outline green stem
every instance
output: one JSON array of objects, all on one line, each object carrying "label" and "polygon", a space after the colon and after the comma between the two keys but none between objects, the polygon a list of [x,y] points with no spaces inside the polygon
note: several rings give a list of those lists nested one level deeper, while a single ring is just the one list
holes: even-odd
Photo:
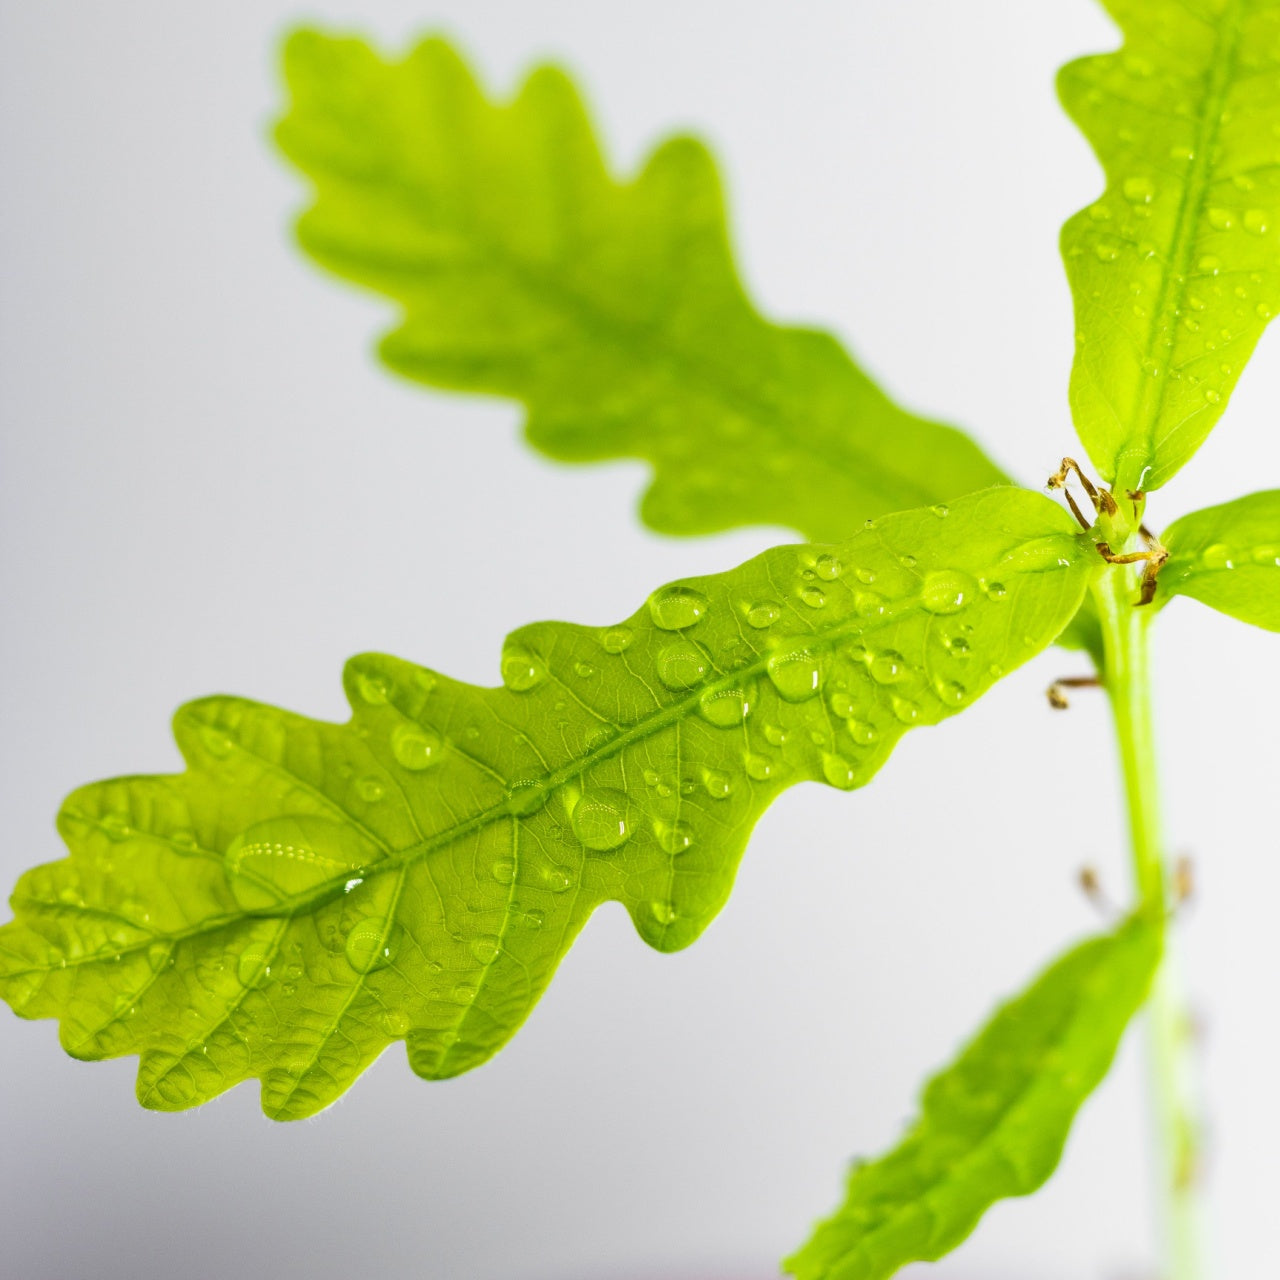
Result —
[{"label": "green stem", "polygon": [[[1128,812],[1134,875],[1141,907],[1164,924],[1174,906],[1161,838],[1147,635],[1153,611],[1135,607],[1139,586],[1135,572],[1114,566],[1094,589],[1102,624],[1106,668],[1105,683],[1113,711]],[[1166,1247],[1166,1270],[1169,1280],[1203,1280],[1203,1250],[1197,1172],[1199,1140],[1193,1055],[1186,1004],[1172,938],[1166,930],[1164,956],[1148,1006],[1148,1046],[1152,1105],[1160,1150],[1160,1208]]]}]

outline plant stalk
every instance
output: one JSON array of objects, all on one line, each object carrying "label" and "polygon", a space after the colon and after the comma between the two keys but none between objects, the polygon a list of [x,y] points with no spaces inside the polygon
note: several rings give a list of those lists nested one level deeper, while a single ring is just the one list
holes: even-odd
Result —
[{"label": "plant stalk", "polygon": [[1164,934],[1163,957],[1147,1007],[1147,1027],[1150,1097],[1158,1148],[1159,1213],[1164,1239],[1164,1273],[1169,1280],[1205,1280],[1201,1198],[1199,1185],[1200,1145],[1193,1037],[1172,930],[1166,927],[1177,905],[1171,893],[1172,877],[1165,858],[1161,832],[1149,663],[1149,626],[1154,613],[1148,608],[1135,607],[1140,591],[1139,575],[1130,568],[1111,567],[1094,589],[1102,624],[1106,668],[1104,681],[1111,703],[1118,744],[1128,816],[1134,879],[1141,908],[1161,923]]}]

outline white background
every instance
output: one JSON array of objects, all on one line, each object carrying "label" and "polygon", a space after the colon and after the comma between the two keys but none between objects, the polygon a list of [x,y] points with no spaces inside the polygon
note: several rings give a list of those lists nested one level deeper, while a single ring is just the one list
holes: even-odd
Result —
[{"label": "white background", "polygon": [[[630,515],[645,478],[638,464],[561,470],[522,446],[514,406],[439,396],[382,373],[368,354],[391,309],[318,274],[290,246],[287,224],[304,191],[268,146],[280,33],[302,17],[377,36],[389,49],[428,29],[450,32],[504,94],[533,60],[553,55],[581,77],[616,165],[629,170],[661,133],[694,127],[723,157],[744,277],[772,316],[831,325],[906,404],[970,427],[1006,467],[1037,484],[1073,446],[1064,397],[1073,326],[1055,242],[1060,222],[1100,188],[1097,165],[1054,101],[1052,73],[1067,57],[1112,46],[1115,36],[1092,0],[812,0],[804,4],[686,0],[343,0],[302,10],[280,0],[4,0],[0,5],[0,712],[2,879],[61,854],[51,818],[70,787],[105,775],[176,768],[167,718],[181,700],[222,689],[341,719],[340,666],[347,654],[376,647],[491,684],[504,631],[541,616],[608,623],[669,577],[725,568],[785,535],[765,529],[689,543],[651,536]],[[759,826],[730,905],[697,947],[670,958],[645,949],[618,908],[600,911],[512,1047],[472,1076],[433,1086],[412,1077],[397,1047],[318,1120],[283,1127],[262,1119],[251,1084],[190,1115],[150,1115],[133,1101],[134,1061],[79,1065],[58,1050],[54,1025],[0,1017],[0,1271],[19,1280],[415,1276],[438,1280],[761,1280],[837,1197],[846,1159],[889,1144],[912,1112],[918,1081],[1059,948],[1100,923],[1072,885],[1081,862],[1098,863],[1114,898],[1128,894],[1112,749],[1099,697],[1083,693],[1066,716],[1045,709],[1043,687],[1081,664],[1054,651],[1009,679],[962,719],[907,739],[876,784],[852,797],[811,785],[787,793]],[[1202,891],[1186,934],[1204,1024],[1214,1143],[1210,1173],[1220,1276],[1258,1276],[1273,1260],[1280,1093],[1276,1088],[1275,638],[1179,602],[1160,626],[1161,719],[1173,847],[1196,854]],[[1130,1037],[1115,1075],[1084,1111],[1061,1169],[1042,1195],[996,1208],[937,1280],[1116,1280],[1153,1274],[1139,1038]],[[1152,521],[1280,481],[1280,351],[1265,340],[1221,428],[1189,470],[1151,503]]]}]

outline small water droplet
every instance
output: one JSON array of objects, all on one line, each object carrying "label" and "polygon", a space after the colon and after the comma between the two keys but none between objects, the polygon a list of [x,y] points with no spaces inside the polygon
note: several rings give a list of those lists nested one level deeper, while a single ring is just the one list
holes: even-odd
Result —
[{"label": "small water droplet", "polygon": [[1007,590],[1003,583],[996,581],[986,581],[982,583],[982,589],[990,599],[997,600],[1005,598],[1007,594]]},{"label": "small water droplet", "polygon": [[835,581],[841,577],[843,570],[842,562],[833,555],[826,554],[819,557],[814,566],[814,571],[817,577],[825,581]]},{"label": "small water droplet", "polygon": [[105,836],[112,842],[119,842],[127,839],[133,835],[133,829],[123,814],[113,812],[109,812],[102,815],[99,821],[99,826]]},{"label": "small water droplet", "polygon": [[870,674],[876,682],[883,685],[898,682],[906,678],[909,673],[905,658],[898,651],[886,650],[873,658],[870,667]]},{"label": "small water droplet", "polygon": [[1204,390],[1203,394],[1206,401],[1211,404],[1216,404],[1220,402],[1221,398],[1220,392],[1214,388],[1210,387]]},{"label": "small water droplet", "polygon": [[[475,986],[468,984],[459,984],[452,989],[452,999],[459,1004],[468,1004],[476,998],[478,990]],[[451,1033],[454,1038],[448,1043],[457,1043],[457,1033]],[[443,1041],[447,1037],[442,1037]]]},{"label": "small water droplet", "polygon": [[732,782],[729,775],[719,770],[704,769],[702,773],[703,786],[709,796],[714,799],[724,799],[728,797],[732,788]]},{"label": "small water droplet", "polygon": [[250,911],[268,910],[322,890],[337,893],[356,870],[375,856],[372,848],[348,826],[323,818],[308,815],[272,819],[253,825],[229,844],[223,860],[232,892],[241,906]]},{"label": "small water droplet", "polygon": [[945,704],[952,706],[961,705],[965,700],[967,691],[963,685],[955,681],[947,681],[943,680],[935,683],[935,689],[941,701]]},{"label": "small water droplet", "polygon": [[1201,555],[1201,566],[1209,571],[1231,569],[1235,568],[1233,554],[1230,548],[1225,544],[1217,543],[1206,548]]},{"label": "small water droplet", "polygon": [[773,724],[764,724],[763,730],[764,737],[769,744],[776,747],[782,747],[787,741],[789,736],[787,731],[780,726]]},{"label": "small water droplet", "polygon": [[763,601],[752,606],[747,613],[747,621],[752,628],[761,629],[769,627],[781,617],[781,608],[777,603],[770,601]]},{"label": "small water droplet", "polygon": [[710,665],[706,655],[695,645],[689,642],[676,642],[663,649],[657,657],[657,671],[660,679],[670,689],[681,690],[695,686],[705,677]]},{"label": "small water droplet", "polygon": [[400,1038],[406,1035],[410,1026],[410,1021],[407,1015],[397,1010],[389,1010],[384,1012],[380,1020],[383,1033],[392,1038]]},{"label": "small water droplet", "polygon": [[893,711],[898,720],[907,725],[915,723],[919,718],[920,710],[917,704],[907,699],[895,696],[892,700]]},{"label": "small water droplet", "polygon": [[1124,181],[1122,188],[1125,199],[1134,204],[1150,204],[1156,193],[1154,183],[1148,178],[1144,176],[1133,176]]},{"label": "small water droplet", "polygon": [[902,566],[909,569],[914,569],[917,564],[917,558],[913,555],[909,554],[905,554],[899,557],[899,561]]},{"label": "small water droplet", "polygon": [[575,664],[575,674],[580,678],[584,679],[593,677],[596,672],[596,668],[590,663],[584,661],[580,661]]},{"label": "small water droplet", "polygon": [[226,759],[234,749],[234,741],[226,732],[213,726],[207,725],[201,727],[199,731],[200,740],[210,756],[219,759]]},{"label": "small water droplet", "polygon": [[877,576],[874,570],[867,568],[859,568],[855,570],[855,576],[860,583],[868,586],[874,584]]},{"label": "small water droplet", "polygon": [[1210,207],[1207,212],[1208,221],[1213,228],[1220,231],[1227,231],[1234,227],[1236,219],[1233,211],[1220,207]]},{"label": "small water droplet", "polygon": [[544,682],[548,676],[547,668],[541,658],[520,647],[512,647],[504,650],[501,662],[501,672],[504,685],[510,690],[516,692],[528,692]]},{"label": "small water droplet", "polygon": [[251,943],[238,958],[237,967],[237,976],[241,985],[250,990],[256,990],[265,987],[272,979],[272,964],[274,947],[258,943]]},{"label": "small water droplet", "polygon": [[357,792],[361,799],[369,803],[374,803],[383,798],[385,791],[383,784],[376,776],[367,775],[357,780],[356,785]]},{"label": "small water droplet", "polygon": [[1252,208],[1245,211],[1243,218],[1243,225],[1246,231],[1256,235],[1265,234],[1269,228],[1269,219],[1267,213],[1260,209]]},{"label": "small water droplet", "polygon": [[612,789],[601,788],[586,792],[574,807],[571,817],[571,826],[579,841],[588,849],[603,852],[615,849],[627,841],[631,834],[629,822],[630,802],[625,793]]},{"label": "small water droplet", "polygon": [[401,766],[412,771],[424,770],[438,763],[443,753],[442,741],[436,734],[413,725],[404,724],[398,726],[392,733],[391,744],[394,757]]},{"label": "small water droplet", "polygon": [[1197,262],[1197,269],[1202,273],[1213,276],[1217,275],[1221,267],[1220,259],[1213,255],[1202,255]]},{"label": "small water droplet", "polygon": [[1121,247],[1119,242],[1109,237],[1102,237],[1094,244],[1094,252],[1097,259],[1103,263],[1112,263],[1120,256]]},{"label": "small water droplet", "polygon": [[973,579],[962,572],[951,570],[932,572],[925,577],[921,592],[921,603],[926,610],[937,615],[955,614],[964,609],[974,598],[977,588]]},{"label": "small water droplet", "polygon": [[852,764],[841,756],[833,753],[824,753],[823,758],[823,775],[829,784],[840,789],[851,789],[855,784],[856,772]]},{"label": "small water droplet", "polygon": [[651,595],[648,602],[650,615],[655,625],[661,629],[671,631],[684,629],[697,624],[708,613],[709,601],[705,595],[691,587],[667,586]]},{"label": "small water droplet", "polygon": [[1267,302],[1259,302],[1255,308],[1255,313],[1260,319],[1269,320],[1272,318],[1274,313],[1272,308]]},{"label": "small water droplet", "polygon": [[391,688],[390,683],[384,676],[360,671],[356,678],[356,688],[361,698],[367,703],[374,705],[385,704],[388,700]]},{"label": "small water droplet", "polygon": [[400,933],[399,927],[389,920],[382,918],[369,918],[360,921],[352,927],[347,936],[344,950],[347,961],[358,973],[366,974],[387,966],[394,960],[399,945]]},{"label": "small water droplet", "polygon": [[525,927],[533,931],[540,929],[545,922],[545,913],[540,910],[532,909],[527,911],[522,915],[521,920]]},{"label": "small water droplet", "polygon": [[817,658],[805,648],[772,654],[767,662],[766,667],[769,678],[780,697],[789,702],[801,702],[816,695],[821,682],[820,666]]},{"label": "small water droplet", "polygon": [[506,791],[506,808],[509,814],[519,816],[527,816],[542,809],[550,797],[550,790],[545,779],[535,778],[517,780],[510,784]]},{"label": "small water droplet", "polygon": [[853,699],[847,692],[837,691],[832,694],[828,701],[833,713],[842,719],[847,719],[856,713],[856,705]]},{"label": "small water droplet", "polygon": [[504,885],[509,885],[514,881],[516,872],[516,863],[512,860],[504,859],[495,862],[492,866],[491,871],[495,880]]},{"label": "small water droplet", "polygon": [[668,925],[674,922],[677,917],[674,907],[668,902],[654,900],[650,904],[650,911],[656,921],[661,924]]},{"label": "small water droplet", "polygon": [[472,940],[469,946],[469,950],[474,959],[480,964],[486,966],[494,962],[500,953],[501,949],[500,939],[492,935],[481,935]]},{"label": "small water droplet", "polygon": [[606,652],[617,655],[625,651],[633,641],[633,633],[629,627],[620,626],[606,630],[601,639],[601,643]]},{"label": "small water droplet", "polygon": [[774,774],[774,763],[767,757],[756,754],[748,754],[744,761],[744,766],[748,776],[757,781],[763,781],[769,779]]},{"label": "small water droplet", "polygon": [[1275,566],[1280,566],[1280,546],[1272,545],[1263,545],[1252,549],[1251,558],[1254,564],[1270,567]]},{"label": "small water droplet", "polygon": [[852,719],[847,722],[848,731],[854,742],[860,745],[870,745],[878,739],[878,730],[868,722]]},{"label": "small water droplet", "polygon": [[945,504],[935,504],[930,509],[933,514],[938,517],[943,518],[949,516],[949,507]]},{"label": "small water droplet", "polygon": [[561,893],[566,891],[574,885],[574,879],[570,869],[563,867],[549,867],[543,873],[543,878],[549,889],[555,893]]},{"label": "small water droplet", "polygon": [[826,596],[823,591],[815,587],[807,587],[798,593],[800,599],[807,607],[816,609],[824,607],[826,603]]},{"label": "small water droplet", "polygon": [[678,855],[692,846],[694,839],[693,830],[688,824],[680,821],[657,821],[654,825],[654,831],[660,848],[669,855]]}]

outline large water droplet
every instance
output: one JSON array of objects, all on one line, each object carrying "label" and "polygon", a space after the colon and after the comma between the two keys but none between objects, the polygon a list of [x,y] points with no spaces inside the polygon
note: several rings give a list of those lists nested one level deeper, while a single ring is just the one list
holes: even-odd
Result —
[{"label": "large water droplet", "polygon": [[251,942],[240,955],[237,964],[237,977],[242,986],[252,990],[260,989],[268,984],[273,976],[273,964],[276,948],[266,943]]},{"label": "large water droplet", "polygon": [[847,723],[848,732],[855,743],[859,745],[870,745],[876,741],[879,733],[873,724],[855,719],[850,719]]},{"label": "large water droplet", "polygon": [[443,753],[443,744],[435,733],[412,725],[404,724],[399,726],[392,732],[391,743],[393,755],[401,766],[412,771],[424,770],[438,763]]},{"label": "large water droplet", "polygon": [[369,918],[356,923],[347,935],[345,946],[345,956],[351,967],[360,973],[366,974],[389,965],[394,959],[399,946],[400,928],[390,920],[381,918]]},{"label": "large water droplet", "polygon": [[707,596],[690,587],[668,586],[650,596],[648,603],[651,618],[656,626],[665,630],[680,630],[697,624],[706,614],[709,608]]},{"label": "large water droplet", "polygon": [[749,714],[754,700],[753,692],[747,685],[733,687],[708,689],[699,700],[699,712],[706,721],[718,727],[733,727],[742,723]]},{"label": "large water droplet", "polygon": [[513,692],[526,692],[532,690],[546,680],[548,673],[545,664],[540,657],[520,647],[514,646],[504,650],[501,662],[501,672],[504,685]]},{"label": "large water droplet", "polygon": [[613,850],[627,841],[631,834],[629,822],[630,802],[625,793],[613,789],[601,788],[586,792],[574,807],[571,817],[572,831],[586,848],[603,852]]},{"label": "large water droplet", "polygon": [[925,577],[921,592],[921,601],[925,609],[934,614],[945,615],[958,613],[971,603],[977,591],[977,584],[968,574],[954,570],[944,570],[930,573]]},{"label": "large water droplet", "polygon": [[799,592],[799,598],[807,607],[815,609],[826,607],[826,593],[817,587],[809,586]]},{"label": "large water droplet", "polygon": [[518,780],[509,785],[506,792],[506,808],[509,813],[518,816],[530,815],[542,809],[550,797],[550,789],[545,779],[535,778]]},{"label": "large water droplet", "polygon": [[718,770],[703,769],[703,785],[709,796],[715,799],[724,799],[729,796],[732,786],[732,780],[728,774]]},{"label": "large water droplet", "polygon": [[500,939],[496,936],[490,935],[481,935],[472,940],[469,946],[470,953],[477,962],[486,966],[492,963],[500,953],[501,949]]},{"label": "large water droplet", "polygon": [[885,650],[873,658],[870,667],[870,674],[875,681],[880,684],[896,683],[906,678],[910,673],[903,655],[893,650]]},{"label": "large water droplet", "polygon": [[819,557],[814,566],[814,571],[818,578],[827,581],[833,581],[839,579],[843,571],[842,563],[837,557],[827,554]]},{"label": "large water droplet", "polygon": [[665,647],[657,657],[657,669],[659,677],[668,688],[675,690],[690,688],[700,683],[708,671],[710,664],[705,654],[696,646],[687,642],[678,642]]},{"label": "large water droplet", "polygon": [[935,689],[941,701],[950,706],[959,706],[966,700],[966,690],[963,685],[955,681],[938,680],[935,684]]},{"label": "large water droplet", "polygon": [[907,699],[895,696],[892,700],[892,705],[895,716],[904,724],[913,724],[919,719],[920,709],[917,704]]},{"label": "large water droplet", "polygon": [[748,754],[744,760],[744,766],[748,776],[757,781],[763,781],[769,779],[774,774],[774,764],[768,757],[757,754]]},{"label": "large water droplet", "polygon": [[780,697],[790,702],[800,702],[812,697],[817,693],[821,682],[820,666],[817,657],[806,649],[798,649],[772,654],[767,662],[766,669],[769,677]]},{"label": "large water droplet", "polygon": [[350,877],[374,858],[375,850],[349,827],[324,818],[307,815],[266,820],[249,828],[229,844],[223,861],[236,902],[248,911],[265,911],[322,893],[339,892]]}]

